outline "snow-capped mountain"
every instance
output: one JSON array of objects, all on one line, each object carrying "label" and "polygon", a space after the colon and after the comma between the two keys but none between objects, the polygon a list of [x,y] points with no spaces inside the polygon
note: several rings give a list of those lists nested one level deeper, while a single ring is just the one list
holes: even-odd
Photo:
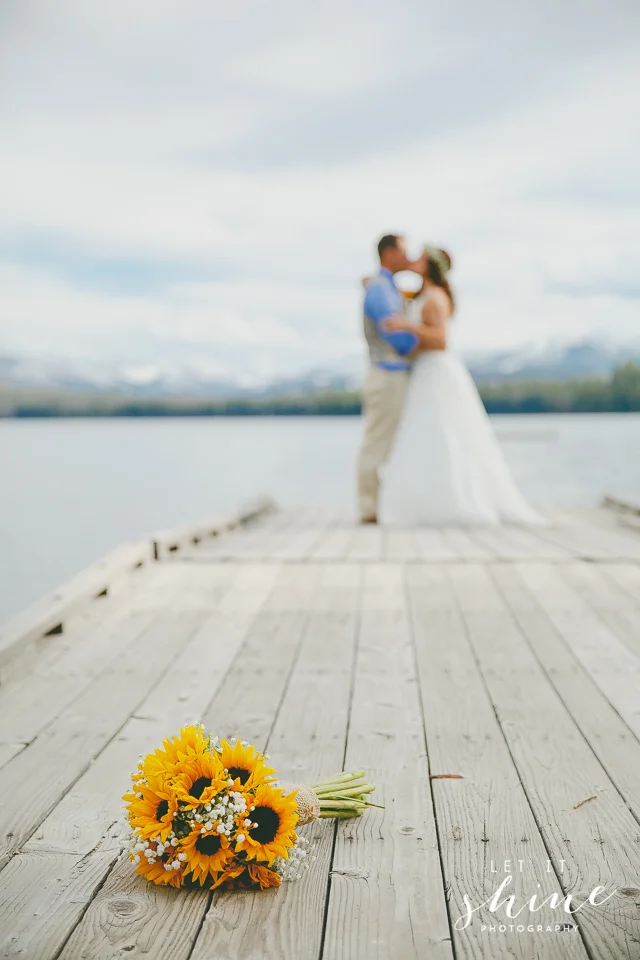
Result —
[{"label": "snow-capped mountain", "polygon": [[[218,364],[201,360],[161,365],[139,363],[117,364],[46,357],[0,356],[0,384],[42,391],[112,394],[146,397],[170,397],[185,396],[206,398],[285,397],[354,390],[360,386],[364,367],[363,355],[353,354],[329,366],[304,370],[289,377],[260,378],[247,376],[243,378],[227,376]],[[565,380],[578,377],[607,376],[617,367],[630,360],[640,363],[640,342],[621,345],[609,341],[592,339],[568,343],[533,345],[505,351],[467,354],[466,359],[472,374],[478,383],[533,379]]]},{"label": "snow-capped mountain", "polygon": [[199,398],[228,399],[243,397],[281,397],[357,389],[360,384],[363,362],[361,357],[347,358],[331,369],[312,369],[287,377],[262,378],[253,376],[231,377],[221,373],[219,367],[200,362],[157,365],[143,364],[108,364],[95,361],[80,361],[59,358],[0,356],[0,384],[39,391],[85,394],[115,394],[153,398],[186,396]]},{"label": "snow-capped mountain", "polygon": [[508,380],[546,379],[551,380],[564,380],[582,377],[600,377],[609,375],[617,367],[628,361],[640,362],[640,343],[618,344],[602,339],[586,339],[581,341],[527,346],[515,350],[472,355],[466,357],[471,372],[477,382],[497,382]]}]

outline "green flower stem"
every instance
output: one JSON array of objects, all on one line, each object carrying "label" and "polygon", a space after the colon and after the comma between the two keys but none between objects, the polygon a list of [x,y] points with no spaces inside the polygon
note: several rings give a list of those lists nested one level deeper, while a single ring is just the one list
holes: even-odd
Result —
[{"label": "green flower stem", "polygon": [[364,780],[359,780],[353,782],[349,781],[333,784],[320,788],[319,786],[315,791],[318,796],[322,796],[328,794],[339,791],[343,791],[348,789],[361,788],[369,786]]},{"label": "green flower stem", "polygon": [[359,770],[350,772],[342,772],[315,784],[311,787],[317,795],[320,802],[320,817],[325,818],[344,818],[358,816],[369,806],[378,806],[369,801],[366,795],[371,793],[375,790],[375,786],[366,780],[366,771]]},{"label": "green flower stem", "polygon": [[317,782],[312,788],[317,792],[317,788],[321,788],[325,786],[346,781],[361,779],[366,777],[366,773],[363,769],[359,771],[349,772],[344,772],[333,776],[322,781]]},{"label": "green flower stem", "polygon": [[350,796],[355,797],[371,793],[375,791],[375,786],[370,784],[363,784],[365,785],[349,787],[342,789],[337,789],[330,792],[317,794],[320,800],[334,796],[339,796],[341,798],[345,798]]},{"label": "green flower stem", "polygon": [[351,809],[361,807],[363,808],[367,806],[366,802],[361,801],[354,798],[344,799],[346,800],[333,799],[321,804],[321,810],[336,809]]},{"label": "green flower stem", "polygon": [[333,819],[345,819],[362,816],[363,809],[356,809],[352,810],[340,810],[323,812],[321,809],[320,818]]}]

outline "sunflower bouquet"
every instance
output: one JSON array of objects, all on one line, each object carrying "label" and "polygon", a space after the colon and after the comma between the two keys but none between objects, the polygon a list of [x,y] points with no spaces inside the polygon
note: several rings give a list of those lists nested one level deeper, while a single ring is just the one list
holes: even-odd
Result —
[{"label": "sunflower bouquet", "polygon": [[363,771],[339,774],[312,787],[279,785],[275,770],[267,765],[268,756],[240,739],[222,740],[208,735],[201,724],[183,728],[178,736],[165,739],[161,747],[140,760],[132,778],[132,790],[123,797],[131,833],[129,855],[137,873],[155,884],[175,886],[230,887],[262,889],[300,878],[310,862],[307,841],[296,833],[296,826],[325,817],[358,816],[370,803],[366,796],[375,788],[366,782]]}]

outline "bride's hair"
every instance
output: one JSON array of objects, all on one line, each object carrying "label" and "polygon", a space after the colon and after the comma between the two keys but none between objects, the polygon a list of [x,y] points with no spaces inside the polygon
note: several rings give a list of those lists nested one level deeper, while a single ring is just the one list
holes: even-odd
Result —
[{"label": "bride's hair", "polygon": [[448,272],[452,267],[452,259],[449,253],[444,250],[438,250],[438,257],[432,256],[428,256],[426,277],[433,285],[443,288],[451,303],[452,313],[455,309],[455,298],[451,286],[447,277]]}]

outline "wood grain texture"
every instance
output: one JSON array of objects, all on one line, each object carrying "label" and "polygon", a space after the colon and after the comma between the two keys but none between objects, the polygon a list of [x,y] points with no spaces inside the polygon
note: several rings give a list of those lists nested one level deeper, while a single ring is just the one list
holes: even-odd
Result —
[{"label": "wood grain texture", "polygon": [[[249,631],[224,680],[205,713],[204,720],[208,729],[222,736],[240,733],[252,742],[263,743],[267,741],[299,650],[307,623],[309,602],[317,583],[318,570],[308,568],[286,568],[279,572],[259,618]],[[210,894],[196,891],[185,896],[185,892],[156,888],[134,875],[127,857],[118,861],[60,955],[67,960],[110,957],[132,950],[139,956],[156,960],[188,958],[210,902]],[[270,652],[269,659],[263,657],[265,649]]]},{"label": "wood grain texture", "polygon": [[[353,566],[338,564],[322,567],[310,605],[310,615],[297,660],[267,743],[270,755],[283,782],[310,784],[343,769],[356,635],[356,620],[360,598],[360,570]],[[222,956],[236,960],[259,960],[267,955],[285,960],[316,960],[321,946],[328,875],[335,827],[329,820],[301,830],[310,841],[316,861],[302,881],[283,885],[277,892],[251,893],[239,897],[232,893],[216,893],[194,947],[192,960],[207,960],[211,957]]]},{"label": "wood grain texture", "polygon": [[4,866],[11,854],[25,842],[44,818],[125,722],[144,697],[144,692],[160,679],[178,652],[180,646],[199,626],[203,615],[178,615],[168,612],[157,618],[141,633],[136,633],[123,655],[126,659],[126,669],[118,657],[28,747],[9,762],[3,771],[3,790],[0,799],[0,865]]},{"label": "wood grain texture", "polygon": [[[634,886],[640,873],[640,828],[534,656],[486,569],[471,565],[451,569],[451,576],[474,650],[508,746],[563,891],[572,894],[579,904],[585,901],[596,887],[604,887],[607,894]],[[615,895],[601,906],[586,905],[577,918],[580,933],[591,953],[602,960],[635,957],[634,943],[640,944],[640,916],[633,896]]]},{"label": "wood grain texture", "polygon": [[38,733],[50,723],[114,658],[120,655],[131,641],[150,625],[155,615],[153,610],[139,611],[123,605],[113,617],[105,617],[102,622],[92,623],[86,635],[78,637],[66,654],[52,664],[36,665],[27,682],[23,680],[7,684],[0,689],[0,729],[3,746],[13,745],[14,750],[5,752],[4,763],[34,740]]},{"label": "wood grain texture", "polygon": [[[507,875],[513,877],[507,892],[515,895],[519,904],[538,890],[546,897],[559,889],[556,874],[547,872],[548,855],[471,646],[446,567],[407,567],[407,573],[430,770],[430,775],[459,774],[463,779],[434,779],[432,786],[456,958],[493,958],[533,957],[554,960],[571,957],[586,960],[587,953],[579,938],[507,930],[497,935],[484,928],[499,922],[495,915],[482,910],[463,930],[455,927],[466,914],[465,896],[474,907],[486,903]],[[556,924],[553,912],[547,907],[536,917],[536,923]],[[513,865],[521,859],[528,869],[504,871],[505,860]]]},{"label": "wood grain texture", "polygon": [[565,566],[560,573],[569,584],[619,637],[624,640],[633,652],[640,655],[640,597],[638,601],[630,597],[623,588],[618,586],[610,578],[602,576],[602,571],[595,569],[592,564],[572,564]]},{"label": "wood grain texture", "polygon": [[[278,572],[275,567],[264,567],[260,571],[248,570],[239,575],[185,647],[176,666],[161,679],[122,729],[41,825],[23,849],[0,876],[0,929],[10,930],[12,939],[27,932],[31,957],[41,960],[56,956],[81,917],[84,909],[121,851],[124,826],[121,797],[138,756],[156,746],[168,732],[202,715],[217,688],[222,684],[230,664]],[[206,580],[216,583],[218,571],[212,571],[199,583],[204,594],[211,595]]]},{"label": "wood grain texture", "polygon": [[635,737],[556,630],[534,595],[525,585],[520,575],[511,566],[492,566],[492,576],[538,661],[579,727],[584,737],[638,821],[640,823],[640,741]]},{"label": "wood grain texture", "polygon": [[18,614],[0,628],[0,669],[4,667],[10,659],[53,629],[62,627],[73,611],[97,598],[120,577],[130,575],[132,571],[151,559],[149,542],[141,542],[122,545],[59,587],[51,594],[37,601],[24,611]]},{"label": "wood grain texture", "polygon": [[323,956],[329,960],[385,960],[390,957],[447,959],[453,957],[425,752],[422,716],[416,681],[415,660],[404,591],[402,566],[375,565],[365,568],[365,584],[346,760],[347,769],[365,768],[377,788],[372,800],[385,809],[370,808],[361,819],[339,823],[333,863]]},{"label": "wood grain texture", "polygon": [[559,633],[570,647],[579,661],[637,737],[640,737],[640,660],[607,624],[570,585],[557,575],[555,568],[534,564],[516,566],[523,580],[536,595],[540,603]]},{"label": "wood grain texture", "polygon": [[[4,778],[0,806],[4,859],[0,879],[0,956],[33,960],[107,960],[128,955],[155,960],[263,960],[403,960],[414,957],[436,960],[640,960],[640,699],[640,537],[608,511],[563,511],[541,530],[514,528],[390,529],[354,526],[336,511],[318,506],[274,513],[180,550],[113,581],[108,596],[70,609],[62,634],[44,638],[9,660],[0,689],[0,764]],[[317,862],[301,882],[262,895],[163,890],[143,883],[122,855],[121,796],[134,760],[180,724],[204,717],[210,729],[267,745],[282,777],[309,781],[345,767],[367,767],[384,809],[370,809],[360,820],[304,828],[316,846]],[[614,898],[576,918],[578,932],[491,930],[498,918],[484,906],[468,927],[455,927],[467,895],[475,907],[492,895],[505,874],[504,860],[512,861],[511,892],[521,905],[536,892],[587,893],[590,884],[618,885]],[[559,916],[547,907],[535,919],[553,925]]]}]

